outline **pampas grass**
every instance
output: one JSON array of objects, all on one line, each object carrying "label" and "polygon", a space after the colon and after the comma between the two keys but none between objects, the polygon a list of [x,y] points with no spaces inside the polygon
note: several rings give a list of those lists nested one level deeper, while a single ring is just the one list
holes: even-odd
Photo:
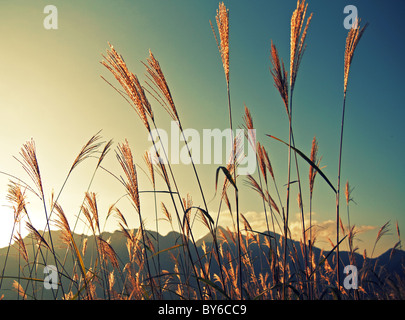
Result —
[{"label": "pampas grass", "polygon": [[[238,238],[238,253],[239,275],[239,289],[241,295],[242,293],[242,263],[241,258],[242,254],[240,240],[241,235],[240,230],[239,203],[238,189],[236,187],[237,174],[236,176],[237,154],[237,140],[233,135],[233,125],[231,101],[230,88],[230,71],[229,54],[230,50],[229,41],[229,11],[222,1],[217,9],[216,20],[220,40],[219,42],[215,31],[210,20],[210,23],[218,48],[221,58],[223,66],[227,88],[228,106],[229,121],[231,132],[231,138],[233,141],[233,147],[231,157],[231,161],[227,162],[232,165],[233,176],[236,207],[236,222]],[[228,167],[228,172],[232,171]]]},{"label": "pampas grass", "polygon": [[291,18],[290,52],[290,81],[291,91],[294,91],[295,83],[299,68],[306,46],[305,42],[306,38],[307,32],[308,27],[312,18],[312,12],[307,19],[304,29],[303,28],[308,4],[305,3],[305,0],[298,0],[296,9],[295,9]]},{"label": "pampas grass", "polygon": [[[286,109],[289,137],[288,143],[276,138],[288,147],[286,181],[282,186],[279,182],[280,176],[284,178],[271,161],[276,154],[254,132],[254,112],[244,104],[243,128],[248,131],[246,137],[256,156],[257,171],[243,178],[246,189],[242,188],[237,170],[244,153],[241,137],[232,137],[232,152],[226,166],[220,166],[212,174],[212,194],[220,188],[218,215],[214,216],[205,199],[203,188],[188,145],[184,138],[199,189],[197,195],[181,190],[181,182],[172,169],[167,153],[151,133],[157,126],[160,114],[154,109],[156,105],[166,111],[164,115],[175,121],[184,137],[181,110],[175,103],[169,80],[155,54],[150,51],[143,65],[146,69],[145,82],[129,69],[124,59],[110,43],[101,63],[109,75],[119,83],[117,87],[105,77],[101,77],[132,107],[151,139],[156,153],[140,152],[126,140],[114,146],[113,140],[102,142],[100,132],[91,137],[83,146],[74,161],[59,192],[51,195],[50,206],[46,205],[46,197],[34,140],[23,144],[18,161],[28,175],[29,183],[11,175],[7,198],[14,212],[14,223],[10,242],[15,241],[14,247],[8,249],[1,276],[0,290],[3,290],[3,279],[13,279],[9,286],[20,299],[38,299],[42,293],[39,266],[52,263],[58,267],[58,290],[52,292],[53,298],[70,300],[111,299],[193,299],[206,300],[229,299],[290,299],[294,300],[327,299],[361,299],[402,296],[401,289],[391,284],[391,291],[382,282],[392,283],[378,273],[365,252],[358,291],[354,294],[340,286],[339,273],[339,248],[344,239],[348,238],[350,263],[354,263],[356,248],[354,241],[359,229],[350,223],[349,206],[353,199],[350,186],[346,184],[346,204],[348,212],[348,227],[339,216],[340,157],[339,163],[338,186],[336,190],[319,166],[321,162],[317,137],[312,139],[310,156],[306,156],[295,144],[293,120],[293,93],[306,45],[312,14],[307,14],[308,4],[303,0],[298,0],[290,21],[289,72],[274,43],[270,43],[270,73],[273,83],[281,98],[281,106]],[[319,174],[329,185],[337,198],[337,241],[330,239],[331,251],[314,251],[318,232],[312,218],[313,198],[315,194],[315,178]],[[91,159],[96,161],[95,168],[78,210],[74,224],[69,222],[69,213],[63,210],[61,194],[72,172]],[[216,29],[211,25],[219,52],[227,88],[229,124],[232,132],[235,121],[232,117],[230,86],[230,30],[229,10],[222,1],[215,12]],[[93,180],[101,168],[122,188],[124,195],[108,206],[106,217],[103,222],[102,198],[93,188]],[[355,49],[365,29],[357,26],[348,33],[344,58],[344,112],[349,73]],[[257,231],[247,212],[240,212],[239,196],[246,193],[246,197],[255,197],[263,207],[262,224],[265,232]],[[47,225],[41,230],[31,222],[29,214],[31,196],[42,203]],[[293,242],[290,220],[294,195],[301,215],[299,241]],[[104,232],[106,225],[114,218],[122,237],[125,253],[122,257],[120,248],[114,247],[114,234],[110,239]],[[18,273],[14,276],[6,274],[7,259],[12,249],[20,256]],[[176,238],[166,248],[160,240],[159,230],[162,223],[170,226]],[[308,178],[309,201],[308,205],[298,164],[301,157],[309,165]],[[118,173],[102,166],[111,149],[115,149],[115,157]],[[198,242],[195,235],[195,223],[201,224],[209,232],[207,237]],[[50,221],[58,231],[58,243],[66,252],[63,260],[50,231]],[[371,257],[382,238],[390,231],[388,222],[378,232]],[[219,228],[219,215],[229,213],[232,227]],[[30,234],[31,244],[22,238],[20,229],[23,221]],[[78,236],[75,232],[78,221],[82,222],[88,235]],[[153,193],[154,207],[147,208],[143,195]],[[138,219],[139,229],[131,229],[129,223],[131,214]],[[397,241],[391,254],[400,247],[400,231],[397,223]],[[133,205],[130,209],[121,207],[120,199],[126,199]],[[148,230],[148,223],[154,219],[157,234]],[[144,184],[139,170],[145,173],[150,183]],[[309,224],[305,219],[304,212],[309,204]],[[291,170],[295,159],[296,181]],[[170,259],[170,267],[163,265]],[[138,154],[143,163],[137,163]],[[290,188],[293,182],[298,190]],[[376,274],[379,281],[371,280]],[[220,186],[219,177],[224,179]]]},{"label": "pampas grass", "polygon": [[[340,204],[340,187],[341,169],[343,142],[344,125],[346,104],[346,100],[348,80],[349,73],[350,69],[353,59],[355,50],[368,24],[367,24],[362,28],[360,29],[359,19],[357,19],[348,33],[346,40],[346,44],[344,58],[344,78],[343,103],[341,125],[338,166],[337,182],[336,203],[336,240],[339,244],[339,224],[340,214],[339,210]],[[337,279],[338,287],[340,282],[340,272],[339,263],[337,262]],[[339,248],[337,248],[337,261],[339,260]]]},{"label": "pampas grass", "polygon": [[217,9],[216,20],[220,41],[218,41],[217,35],[212,25],[211,20],[210,22],[211,26],[215,39],[217,43],[218,49],[221,56],[224,71],[225,75],[226,81],[229,85],[229,69],[230,71],[229,64],[229,11],[226,7],[222,1]]}]

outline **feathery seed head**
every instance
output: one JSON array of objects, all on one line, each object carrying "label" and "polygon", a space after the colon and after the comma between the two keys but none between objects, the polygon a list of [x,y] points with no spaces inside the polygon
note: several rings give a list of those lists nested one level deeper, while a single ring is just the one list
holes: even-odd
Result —
[{"label": "feathery seed head", "polygon": [[127,180],[124,184],[130,197],[133,202],[138,213],[140,212],[140,204],[138,188],[138,184],[136,168],[134,162],[131,149],[127,140],[123,144],[119,144],[117,154],[117,158],[126,176]]},{"label": "feathery seed head", "polygon": [[[314,137],[312,143],[311,151],[310,160],[314,163],[319,167],[320,162],[320,158],[319,160],[317,159],[318,147],[318,143],[316,139],[316,137]],[[309,179],[310,189],[310,193],[312,196],[314,185],[314,183],[317,172],[312,166],[310,166],[309,171]]]},{"label": "feathery seed head", "polygon": [[349,31],[346,40],[345,54],[344,63],[344,94],[346,94],[347,90],[348,79],[350,68],[353,58],[355,50],[364,32],[368,25],[368,22],[360,29],[360,21],[358,18],[353,25],[353,27]]},{"label": "feathery seed head", "polygon": [[[103,55],[104,59],[101,63],[113,74],[116,79],[120,84],[125,91],[130,100],[124,97],[131,106],[137,113],[141,119],[145,126],[148,131],[150,131],[149,123],[146,114],[148,113],[153,119],[153,114],[149,103],[147,100],[142,87],[139,82],[137,76],[128,70],[127,66],[123,58],[114,48],[111,44],[109,44],[110,50],[107,50],[107,56]],[[120,91],[113,86],[114,89],[122,95]]]},{"label": "feathery seed head", "polygon": [[152,162],[151,154],[147,151],[144,154],[144,160],[149,170],[150,175],[152,183],[152,184],[155,188],[155,177],[154,170]]},{"label": "feathery seed head", "polygon": [[[165,101],[162,98],[163,103],[161,103],[165,109],[169,114],[174,121],[179,121],[178,113],[176,108],[168,85],[158,60],[156,60],[154,56],[149,49],[149,57],[147,60],[147,64],[143,63],[145,66],[149,75],[149,79],[160,92],[156,92],[161,99],[160,93],[164,97]],[[147,85],[151,86],[150,84]]]},{"label": "feathery seed head", "polygon": [[280,59],[276,47],[271,40],[271,54],[270,58],[272,66],[270,70],[274,80],[274,86],[276,87],[280,94],[285,106],[287,114],[289,114],[288,103],[288,78],[287,80],[288,75],[283,61],[280,62]]},{"label": "feathery seed head", "polygon": [[9,202],[14,203],[13,210],[14,208],[14,218],[16,222],[20,220],[22,211],[25,211],[26,202],[25,201],[26,197],[25,195],[25,191],[26,190],[22,191],[20,186],[14,182],[11,182],[9,185],[8,193],[6,197]]},{"label": "feathery seed head", "polygon": [[253,120],[250,111],[246,105],[244,105],[245,109],[245,115],[243,116],[244,124],[244,129],[246,130],[245,135],[253,149],[256,149],[256,130],[254,129]]},{"label": "feathery seed head", "polygon": [[17,235],[14,236],[15,243],[18,245],[18,250],[23,259],[28,263],[29,262],[29,258],[27,250],[23,239],[20,233],[18,232],[17,231]]},{"label": "feathery seed head", "polygon": [[82,207],[82,211],[88,221],[93,232],[94,234],[98,229],[98,232],[100,232],[99,219],[98,209],[97,207],[96,194],[92,192],[86,192],[85,194],[85,198],[84,203]]},{"label": "feathery seed head", "polygon": [[20,283],[15,280],[14,280],[12,285],[14,290],[17,291],[18,294],[24,299],[28,298],[27,297],[27,296],[23,288]]},{"label": "feathery seed head", "polygon": [[39,192],[40,197],[43,197],[43,192],[42,181],[38,162],[36,154],[36,148],[35,143],[33,139],[30,140],[32,141],[28,141],[22,146],[20,154],[23,159],[22,161],[18,160],[22,165],[24,169],[30,177],[36,186]]},{"label": "feathery seed head", "polygon": [[305,4],[305,0],[297,0],[297,6],[292,15],[291,22],[290,49],[290,82],[291,90],[293,90],[299,66],[306,46],[305,43],[306,35],[308,27],[312,18],[312,12],[307,19],[304,31],[303,28],[307,8],[308,4]]},{"label": "feathery seed head", "polygon": [[217,44],[219,51],[220,52],[224,70],[227,83],[229,84],[229,11],[226,7],[223,2],[219,3],[219,7],[216,12],[217,12],[216,17],[216,21],[219,34],[220,42],[219,42],[212,24],[211,25]]},{"label": "feathery seed head", "polygon": [[345,187],[345,196],[347,205],[349,204],[350,196],[350,190],[349,181],[347,181]]},{"label": "feathery seed head", "polygon": [[58,219],[54,221],[56,226],[61,230],[61,241],[67,245],[70,246],[72,242],[72,235],[70,227],[66,216],[62,208],[59,203],[54,203],[54,207],[56,211],[57,218]]}]

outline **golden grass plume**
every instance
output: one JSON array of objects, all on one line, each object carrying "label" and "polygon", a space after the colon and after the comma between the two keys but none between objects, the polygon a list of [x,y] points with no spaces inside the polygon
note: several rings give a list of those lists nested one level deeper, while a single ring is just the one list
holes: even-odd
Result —
[{"label": "golden grass plume", "polygon": [[229,11],[226,7],[222,1],[217,9],[216,20],[217,26],[219,34],[220,42],[219,42],[215,31],[212,25],[211,20],[210,22],[211,26],[219,51],[220,52],[224,70],[227,83],[229,84]]},{"label": "golden grass plume", "polygon": [[348,79],[349,73],[355,50],[364,32],[368,25],[368,22],[360,29],[360,21],[361,20],[357,19],[348,33],[346,40],[345,54],[344,61],[344,94],[346,94],[347,90]]},{"label": "golden grass plume", "polygon": [[297,0],[297,6],[292,15],[291,20],[290,51],[290,82],[291,90],[293,90],[295,83],[296,78],[301,60],[306,47],[305,41],[308,27],[312,18],[312,12],[307,19],[304,29],[303,28],[308,4],[305,3],[305,0]]}]

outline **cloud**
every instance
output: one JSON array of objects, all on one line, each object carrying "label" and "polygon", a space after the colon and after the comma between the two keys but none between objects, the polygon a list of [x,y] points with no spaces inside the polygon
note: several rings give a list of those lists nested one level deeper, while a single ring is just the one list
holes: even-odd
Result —
[{"label": "cloud", "polygon": [[[316,245],[322,243],[330,243],[330,239],[336,246],[336,220],[330,220],[318,221],[316,218],[316,213],[312,213],[312,232],[316,237]],[[291,233],[293,239],[298,240],[302,240],[302,223],[301,214],[297,212],[295,219],[289,224]],[[358,226],[355,226],[355,231],[358,235],[373,230],[377,228],[376,226],[366,225],[362,225]],[[340,240],[344,235],[349,233],[349,229],[348,225],[343,225],[344,233],[339,224],[339,228]],[[309,225],[309,212],[304,216],[306,225],[305,228],[308,229]],[[306,236],[309,237],[308,233]]]},{"label": "cloud", "polygon": [[[336,221],[331,219],[322,221],[317,220],[317,214],[313,213],[311,218],[312,222],[312,233],[316,235],[316,239],[315,246],[323,247],[330,244],[329,238],[336,245]],[[243,213],[253,230],[263,232],[267,230],[267,224],[264,212],[249,211],[244,213]],[[302,238],[302,224],[301,213],[298,213],[290,219],[289,224],[291,235],[294,240],[300,241]],[[228,227],[233,231],[233,224],[231,215],[227,212],[222,212],[220,217],[219,224],[224,227]],[[378,228],[376,226],[368,225],[355,226],[356,235],[367,233]],[[304,215],[305,221],[305,228],[308,230],[310,218],[309,212]],[[270,215],[268,215],[268,221],[271,232],[273,229]],[[275,223],[275,229],[276,233],[281,233],[281,231],[276,222]],[[282,217],[277,217],[281,227],[282,227]],[[345,233],[349,232],[348,226],[344,224]],[[339,230],[340,238],[344,237],[339,225]],[[243,229],[243,223],[241,220],[241,229]],[[309,237],[309,230],[306,236]],[[236,223],[236,219],[234,219],[235,225]]]},{"label": "cloud", "polygon": [[[242,212],[242,213],[248,222],[253,230],[262,232],[266,230],[267,230],[266,218],[265,217],[264,212],[261,212],[250,211],[246,212]],[[232,230],[234,222],[236,225],[236,218],[232,220],[232,217],[229,212],[221,212],[220,218],[219,220],[219,224],[224,227],[228,227]],[[240,222],[241,224],[241,228],[243,228],[243,222],[241,218]],[[270,217],[267,218],[270,219]]]}]

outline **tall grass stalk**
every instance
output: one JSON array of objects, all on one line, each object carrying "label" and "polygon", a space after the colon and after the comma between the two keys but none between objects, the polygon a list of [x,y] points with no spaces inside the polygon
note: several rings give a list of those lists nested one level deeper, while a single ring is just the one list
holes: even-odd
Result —
[{"label": "tall grass stalk", "polygon": [[[236,186],[237,179],[236,168],[236,145],[235,138],[233,134],[233,125],[231,101],[230,88],[230,83],[229,50],[229,8],[228,10],[222,1],[217,10],[216,20],[219,36],[219,42],[211,21],[210,22],[213,33],[220,53],[224,71],[226,83],[227,91],[228,111],[231,137],[233,147],[232,151],[233,177]],[[241,244],[240,222],[239,211],[239,198],[238,189],[234,188],[236,208],[236,222],[238,241],[238,254],[239,276],[239,287],[241,298],[243,300],[242,289],[242,262],[241,255],[242,257]]]},{"label": "tall grass stalk", "polygon": [[[209,215],[209,211],[203,189],[201,183],[191,152],[188,142],[185,135],[181,121],[170,90],[159,62],[156,60],[151,51],[149,53],[149,59],[147,59],[147,64],[143,63],[147,70],[148,78],[153,84],[157,91],[147,81],[147,84],[153,91],[157,95],[154,95],[155,99],[161,104],[178,126],[181,133],[187,150],[200,192],[205,210],[205,213]],[[209,229],[213,237],[214,246],[219,266],[221,278],[223,281],[222,265],[216,239],[216,229],[212,230],[211,227]],[[206,278],[209,272],[211,264],[211,260],[209,264],[208,272],[204,272]],[[169,164],[169,169],[172,173],[170,164],[166,155],[166,158]],[[200,259],[198,251],[196,248],[197,258]],[[151,117],[155,127],[154,117]],[[174,175],[172,175],[174,181],[175,183]],[[189,222],[187,218],[187,225]],[[145,98],[142,100],[146,100],[146,96]]]},{"label": "tall grass stalk", "polygon": [[[271,45],[271,57],[272,67],[270,71],[273,77],[275,86],[279,92],[284,103],[286,109],[289,125],[289,139],[288,145],[294,148],[295,144],[293,134],[293,106],[292,102],[296,79],[301,61],[306,47],[305,41],[308,27],[312,18],[312,14],[308,17],[304,27],[307,5],[304,0],[298,0],[296,9],[294,11],[291,18],[290,51],[290,76],[288,85],[287,73],[285,69],[284,64],[279,58],[277,50],[273,43]],[[284,263],[283,282],[282,297],[286,300],[286,285],[288,233],[288,227],[290,211],[291,165],[292,156],[291,151],[291,147],[289,147],[288,152],[287,186],[286,189],[286,209],[284,217],[284,252],[283,257]],[[307,265],[306,240],[305,231],[305,221],[302,204],[300,206],[303,232],[304,252],[305,265]],[[299,188],[299,194],[302,194],[297,156],[294,152],[297,177]],[[308,276],[306,267],[305,274]]]},{"label": "tall grass stalk", "polygon": [[[344,59],[344,79],[343,102],[341,122],[338,163],[336,202],[336,243],[339,243],[339,228],[340,214],[339,210],[340,204],[340,190],[341,168],[342,157],[343,141],[344,125],[346,105],[346,101],[348,81],[349,73],[353,58],[355,49],[363,34],[368,24],[360,29],[360,23],[357,18],[352,27],[349,31],[346,39],[346,43]],[[338,246],[337,248],[336,259],[336,263],[337,287],[340,292],[340,278],[339,253],[340,251]]]},{"label": "tall grass stalk", "polygon": [[[183,249],[187,251],[187,255],[197,282],[199,295],[202,296],[201,288],[195,264],[193,262],[188,240],[184,232],[185,228],[185,224],[191,230],[190,225],[176,181],[164,146],[162,146],[163,153],[166,161],[161,161],[156,140],[152,133],[150,125],[147,116],[149,116],[155,129],[157,129],[153,112],[151,106],[144,93],[144,89],[140,84],[136,75],[129,71],[121,55],[120,56],[110,43],[110,49],[107,53],[107,56],[102,56],[106,59],[101,62],[115,77],[124,89],[128,97],[126,97],[105,79],[104,80],[120,93],[136,112],[142,121],[151,139],[155,151],[158,158],[158,164],[163,174],[165,183],[168,188],[170,197],[173,204],[181,231],[182,239],[184,244]],[[166,99],[170,102],[167,111],[172,114],[173,119],[178,118],[177,114],[177,110],[174,105],[171,94],[162,71],[158,62],[150,51],[150,56],[148,60],[148,66],[144,64]],[[185,219],[181,219],[178,210],[173,194],[177,194]],[[198,258],[198,263],[201,268],[201,258],[200,260],[193,233],[191,231],[192,243]],[[166,162],[176,191],[177,192],[173,192],[166,169],[165,164]],[[157,130],[159,140],[160,138],[159,130]],[[187,280],[191,277],[185,276]]]}]

